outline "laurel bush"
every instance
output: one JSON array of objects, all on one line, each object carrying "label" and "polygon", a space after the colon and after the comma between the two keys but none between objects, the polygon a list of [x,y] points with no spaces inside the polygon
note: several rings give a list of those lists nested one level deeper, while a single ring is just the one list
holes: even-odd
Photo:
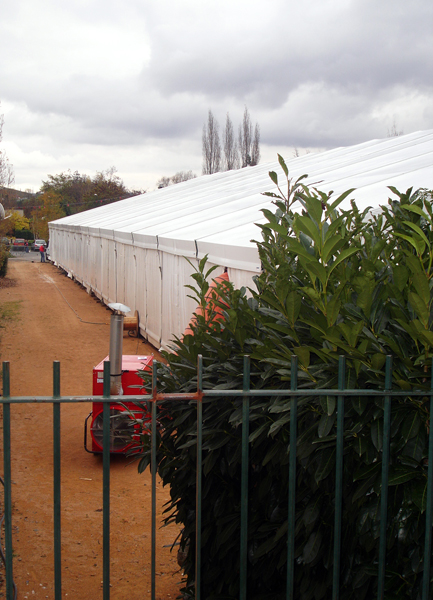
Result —
[{"label": "laurel bush", "polygon": [[[332,591],[336,424],[336,397],[317,397],[315,389],[336,389],[339,355],[346,356],[346,388],[371,388],[371,398],[353,396],[346,399],[344,425],[343,513],[340,599],[363,600],[377,595],[383,429],[383,397],[374,394],[375,389],[384,389],[386,355],[393,355],[392,387],[408,391],[407,397],[392,400],[385,595],[391,599],[419,599],[423,569],[429,421],[429,398],[409,395],[412,389],[429,391],[433,351],[432,312],[433,215],[430,191],[422,190],[401,193],[390,187],[393,197],[377,216],[359,210],[353,200],[349,210],[339,209],[341,202],[354,193],[352,189],[338,197],[304,186],[303,177],[292,183],[283,159],[278,157],[286,176],[284,193],[275,173],[269,173],[277,191],[266,194],[274,199],[275,211],[263,210],[267,223],[259,225],[262,237],[257,243],[263,268],[254,290],[236,289],[229,283],[217,287],[225,320],[214,319],[206,297],[212,272],[202,259],[189,289],[202,308],[192,326],[193,334],[174,339],[172,351],[164,354],[168,364],[158,367],[158,390],[162,392],[188,392],[197,390],[196,357],[203,355],[203,389],[242,389],[243,356],[251,356],[251,387],[264,390],[290,388],[292,355],[299,360],[298,385],[312,393],[298,402],[297,479],[295,519],[295,598],[302,600],[330,599]],[[287,560],[288,467],[290,451],[290,401],[284,397],[251,398],[248,549],[248,600],[285,599]],[[242,401],[226,397],[203,400],[202,597],[210,600],[239,598],[239,559]],[[166,509],[166,521],[181,524],[180,546],[184,553],[185,597],[194,597],[195,533],[196,403],[165,400],[159,409],[157,468],[164,484],[170,486],[171,499]],[[144,436],[139,471],[143,471],[151,461],[148,437]],[[143,372],[145,386],[151,383]]]}]

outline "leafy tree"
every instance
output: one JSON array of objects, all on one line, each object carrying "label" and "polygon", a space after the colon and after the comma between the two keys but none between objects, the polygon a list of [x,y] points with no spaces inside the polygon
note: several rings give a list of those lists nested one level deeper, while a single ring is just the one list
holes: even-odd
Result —
[{"label": "leafy tree", "polygon": [[[159,392],[189,392],[197,389],[196,366],[198,353],[203,355],[203,388],[242,389],[243,355],[251,355],[251,380],[253,389],[287,389],[292,376],[292,356],[299,357],[298,386],[312,393],[298,401],[298,414],[295,566],[295,597],[301,600],[331,599],[333,561],[332,548],[335,480],[336,398],[315,396],[315,388],[336,389],[338,356],[346,355],[345,387],[373,390],[370,398],[351,396],[345,403],[342,554],[340,599],[360,600],[376,597],[383,432],[383,398],[373,392],[384,387],[384,364],[388,353],[393,355],[393,386],[409,392],[407,397],[392,401],[387,541],[386,599],[419,599],[422,576],[426,501],[427,443],[430,421],[428,396],[433,352],[432,313],[433,216],[432,193],[423,190],[401,193],[391,187],[394,197],[374,221],[352,201],[352,210],[338,210],[353,189],[337,197],[304,186],[301,178],[291,183],[283,158],[278,158],[287,178],[285,194],[275,173],[270,173],[278,191],[266,194],[274,199],[275,211],[263,210],[267,222],[259,226],[263,235],[258,247],[263,268],[251,297],[227,284],[218,288],[219,300],[206,301],[212,269],[206,270],[205,258],[200,264],[190,289],[201,307],[191,327],[194,333],[173,341],[173,352],[164,354],[168,365],[159,365]],[[288,467],[290,452],[290,402],[283,397],[251,398],[248,554],[248,599],[285,599],[288,517],[287,513]],[[239,557],[241,429],[242,417],[241,402],[225,397],[203,401],[202,595],[209,600],[239,598]],[[181,549],[185,552],[186,596],[194,594],[196,417],[196,405],[166,400],[160,407],[157,458],[158,472],[172,494],[166,521],[182,524]],[[140,471],[149,464],[148,436],[144,436]],[[412,388],[426,391],[426,397],[409,396]],[[223,310],[224,320],[215,319],[216,306]],[[151,384],[143,372],[145,385]],[[293,210],[296,202],[302,212]]]},{"label": "leafy tree", "polygon": [[207,124],[203,125],[202,140],[203,166],[202,174],[210,174],[218,172],[221,170],[221,148],[219,134],[218,130],[219,126],[210,109],[209,111]]},{"label": "leafy tree", "polygon": [[42,194],[48,192],[56,194],[59,199],[59,205],[66,215],[74,214],[85,209],[87,204],[85,197],[90,194],[91,184],[91,177],[79,174],[76,170],[74,173],[68,171],[55,175],[48,175],[47,180],[42,182],[41,190]]},{"label": "leafy tree", "polygon": [[[21,215],[17,212],[13,212],[10,216],[2,222],[0,229],[2,236],[14,236],[15,232],[30,231],[30,224],[29,219]],[[15,237],[24,237],[19,235],[18,235]]]},{"label": "leafy tree", "polygon": [[55,194],[59,199],[59,206],[65,215],[72,214],[98,206],[116,201],[135,195],[135,192],[131,192],[127,190],[119,176],[116,173],[116,167],[111,167],[104,171],[97,172],[93,178],[87,175],[82,175],[76,171],[73,173],[69,171],[56,175],[48,175],[47,180],[42,182],[41,193],[50,192]]},{"label": "leafy tree", "polygon": [[49,236],[49,230],[48,223],[65,216],[65,212],[61,206],[61,199],[59,195],[51,191],[46,191],[39,196],[40,206],[33,211],[32,222],[32,226],[35,234],[35,238],[40,238],[48,240]]}]

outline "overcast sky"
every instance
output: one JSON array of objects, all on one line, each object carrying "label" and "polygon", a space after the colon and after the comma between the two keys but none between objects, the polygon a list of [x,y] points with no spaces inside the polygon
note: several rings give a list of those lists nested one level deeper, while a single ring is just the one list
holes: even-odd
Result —
[{"label": "overcast sky", "polygon": [[296,146],[300,153],[354,144],[375,138],[384,138],[395,127],[404,133],[433,128],[433,0],[226,0],[13,0],[0,0],[0,111],[5,117],[2,146],[14,166],[16,188],[37,191],[47,175],[70,170],[90,175],[115,165],[127,188],[152,189],[160,177],[191,169],[198,175],[202,174],[201,133],[210,108],[222,128],[228,111],[237,131],[246,104],[254,123],[260,123],[262,162],[274,160],[277,152],[290,159]]}]

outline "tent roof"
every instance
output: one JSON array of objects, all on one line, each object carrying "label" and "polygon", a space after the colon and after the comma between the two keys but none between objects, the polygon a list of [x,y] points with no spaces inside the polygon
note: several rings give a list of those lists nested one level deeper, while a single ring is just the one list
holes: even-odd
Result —
[{"label": "tent roof", "polygon": [[[143,247],[154,248],[190,257],[209,255],[209,260],[221,265],[255,271],[259,269],[257,249],[252,240],[261,238],[255,223],[264,222],[261,208],[273,209],[271,198],[261,195],[267,191],[277,191],[269,176],[269,171],[276,171],[281,185],[286,180],[278,161],[247,168],[205,176],[66,217],[50,223],[50,227],[76,231],[84,231]],[[397,137],[375,140],[349,147],[343,147],[317,154],[309,154],[286,161],[290,177],[295,179],[304,174],[308,175],[304,182],[326,192],[333,190],[335,197],[350,188],[357,188],[341,206],[348,206],[352,197],[361,210],[369,206],[375,208],[386,203],[390,193],[387,187],[391,185],[404,192],[408,187],[433,189],[433,129]]]}]

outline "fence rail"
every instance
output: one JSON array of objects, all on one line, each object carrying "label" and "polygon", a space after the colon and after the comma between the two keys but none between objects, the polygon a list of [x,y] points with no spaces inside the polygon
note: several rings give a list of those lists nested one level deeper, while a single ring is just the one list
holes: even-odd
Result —
[{"label": "fence rail", "polygon": [[[247,544],[248,530],[249,406],[250,398],[261,396],[283,396],[290,399],[290,448],[297,447],[297,403],[299,398],[312,395],[312,390],[297,389],[297,357],[292,358],[290,390],[251,390],[249,358],[245,356],[242,390],[204,390],[202,382],[202,358],[198,357],[196,393],[162,394],[157,391],[157,362],[153,364],[153,393],[145,398],[151,405],[151,475],[152,481],[151,504],[151,582],[150,599],[155,600],[156,514],[156,458],[157,406],[160,401],[177,399],[197,402],[196,532],[195,599],[201,600],[201,545],[202,493],[203,397],[242,397],[242,457],[241,502],[239,554],[240,566],[239,599],[247,600],[248,552]],[[4,532],[6,587],[6,600],[14,600],[13,571],[10,408],[13,403],[51,403],[53,407],[54,511],[54,599],[60,600],[62,596],[61,555],[60,414],[61,404],[98,401],[103,403],[103,600],[110,600],[110,422],[109,405],[113,402],[121,402],[125,398],[110,396],[109,362],[104,363],[104,385],[102,397],[90,396],[60,396],[60,363],[56,360],[53,364],[53,397],[10,397],[10,363],[3,362],[3,395],[0,399],[3,409],[4,491]],[[337,429],[336,433],[335,500],[332,599],[339,600],[341,544],[345,398],[353,396],[363,397],[382,396],[384,400],[384,420],[383,435],[378,578],[377,600],[383,600],[385,592],[386,538],[391,412],[391,398],[430,397],[429,411],[433,415],[433,375],[429,392],[413,390],[409,391],[391,390],[392,358],[387,356],[385,375],[385,390],[345,389],[345,358],[340,356],[338,375],[338,389],[314,389],[314,396],[337,396]],[[424,567],[422,585],[422,600],[430,600],[432,592],[430,579],[431,565],[433,503],[433,427],[429,427],[427,482],[426,523],[424,545]],[[296,453],[291,451],[289,459],[287,564],[286,600],[294,600],[295,537],[296,463]],[[128,401],[143,402],[143,396],[128,396]]]}]

